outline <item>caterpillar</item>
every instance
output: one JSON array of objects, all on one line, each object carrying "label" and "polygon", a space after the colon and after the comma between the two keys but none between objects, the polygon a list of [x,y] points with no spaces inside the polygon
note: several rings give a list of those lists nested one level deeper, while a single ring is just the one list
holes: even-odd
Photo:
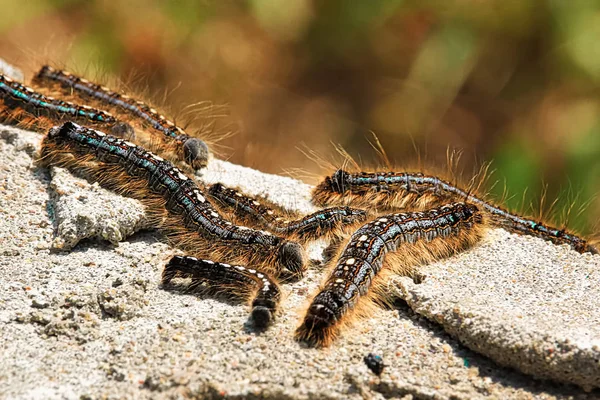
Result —
[{"label": "caterpillar", "polygon": [[162,276],[162,285],[168,285],[174,277],[192,277],[192,283],[187,289],[194,290],[203,283],[208,283],[207,289],[215,294],[229,294],[235,297],[251,299],[251,318],[256,328],[263,329],[269,326],[273,320],[281,297],[281,293],[278,284],[266,274],[240,265],[233,265],[205,260],[187,256],[174,256],[164,268]]},{"label": "caterpillar", "polygon": [[230,263],[258,266],[263,271],[278,275],[283,272],[301,275],[306,265],[304,250],[299,244],[269,233],[235,225],[221,216],[206,198],[196,183],[169,162],[134,144],[99,131],[83,127],[68,121],[61,126],[52,128],[42,141],[40,164],[44,166],[60,166],[83,174],[120,194],[137,199],[145,205],[151,221],[167,234],[173,244],[200,258],[216,257]]},{"label": "caterpillar", "polygon": [[343,170],[338,170],[332,175],[325,178],[313,191],[313,202],[318,205],[326,204],[333,205],[339,204],[376,207],[383,210],[411,208],[451,201],[464,201],[479,206],[481,210],[487,214],[491,225],[503,228],[511,232],[538,237],[556,244],[566,244],[576,251],[582,253],[589,252],[596,255],[599,251],[585,240],[565,230],[551,227],[541,222],[514,214],[448,182],[435,176],[419,173],[397,172],[376,172],[372,173],[364,172],[353,174]]},{"label": "caterpillar", "polygon": [[[136,127],[138,132],[145,132],[150,129],[164,135],[162,154],[174,154],[178,160],[183,160],[194,169],[206,167],[209,157],[209,149],[205,142],[189,135],[181,128],[163,116],[158,111],[142,101],[136,100],[126,95],[118,93],[104,86],[88,81],[69,72],[55,69],[45,64],[34,77],[33,82],[39,86],[61,90],[63,94],[79,96],[87,100],[96,102],[101,107],[111,108],[116,113],[126,113],[133,117],[131,124]],[[153,138],[140,138],[148,148],[153,142]]]},{"label": "caterpillar", "polygon": [[259,201],[244,194],[237,190],[226,187],[219,183],[211,186],[207,193],[212,198],[223,208],[229,209],[244,222],[255,223],[263,228],[291,239],[297,240],[303,243],[315,239],[329,236],[338,237],[347,232],[349,226],[365,220],[367,215],[365,210],[347,207],[332,207],[323,209],[303,217],[299,217],[293,213],[287,212],[272,204],[264,205],[266,200]]},{"label": "caterpillar", "polygon": [[364,313],[369,302],[360,301],[362,297],[384,300],[383,286],[390,274],[412,276],[417,265],[449,256],[472,246],[481,239],[485,226],[485,216],[476,205],[465,203],[453,203],[422,212],[396,213],[384,215],[365,224],[354,233],[341,252],[329,276],[318,293],[313,299],[301,324],[295,332],[296,339],[312,346],[328,346],[339,334],[342,327],[348,324],[351,315],[355,313]]},{"label": "caterpillar", "polygon": [[60,121],[74,120],[100,128],[110,129],[110,132],[117,136],[129,138],[133,135],[133,128],[128,124],[120,121],[108,112],[87,106],[83,106],[44,95],[30,88],[3,75],[0,75],[0,99],[3,105],[2,114],[2,119],[17,123],[26,126],[31,126],[40,131],[46,131]]}]

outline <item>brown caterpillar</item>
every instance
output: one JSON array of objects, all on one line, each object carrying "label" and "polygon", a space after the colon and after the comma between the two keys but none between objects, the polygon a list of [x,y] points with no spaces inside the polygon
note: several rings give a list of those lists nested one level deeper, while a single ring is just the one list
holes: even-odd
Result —
[{"label": "brown caterpillar", "polygon": [[252,308],[251,317],[256,328],[265,329],[273,320],[281,297],[281,293],[278,284],[266,274],[240,265],[233,265],[198,259],[194,257],[182,256],[174,256],[165,267],[162,276],[162,285],[168,285],[174,277],[192,277],[192,282],[188,289],[194,290],[204,283],[208,283],[207,290],[212,293],[219,295],[224,293],[241,299],[250,299]]},{"label": "brown caterpillar", "polygon": [[381,216],[364,225],[353,234],[337,259],[335,266],[319,292],[314,298],[300,326],[295,333],[296,339],[318,347],[329,345],[338,335],[343,326],[348,324],[350,315],[356,312],[366,313],[368,306],[376,299],[385,301],[384,286],[392,275],[411,276],[418,265],[447,257],[472,246],[481,239],[485,225],[484,216],[474,204],[455,203],[422,212],[398,213]]},{"label": "brown caterpillar", "polygon": [[167,233],[171,241],[177,246],[200,258],[216,258],[230,263],[256,266],[262,270],[277,275],[284,271],[300,275],[306,266],[304,251],[300,245],[269,233],[235,225],[218,214],[195,183],[169,162],[127,141],[68,122],[59,127],[52,128],[42,143],[41,164],[61,166],[82,173],[118,193],[140,200],[146,207],[151,220],[162,230]]},{"label": "brown caterpillar", "polygon": [[[152,131],[160,134],[161,152],[166,157],[184,161],[194,169],[206,167],[210,154],[209,149],[205,142],[189,135],[181,128],[163,116],[158,111],[147,104],[123,94],[118,93],[104,86],[89,81],[66,71],[57,70],[47,65],[42,67],[33,79],[33,83],[41,87],[60,90],[63,95],[74,96],[96,103],[100,108],[107,108],[120,115],[125,114],[131,116],[130,124],[136,131],[141,144],[151,148],[156,146],[156,137],[151,134]],[[150,132],[150,136],[145,135]]]},{"label": "brown caterpillar", "polygon": [[367,214],[364,210],[347,207],[330,207],[302,217],[281,208],[264,200],[259,201],[234,189],[228,188],[220,184],[213,184],[206,193],[212,198],[223,208],[231,211],[239,218],[242,223],[254,223],[265,229],[293,240],[297,240],[302,243],[319,238],[328,237],[336,238],[347,232],[349,227],[359,222],[365,221]]},{"label": "brown caterpillar", "polygon": [[419,208],[451,201],[463,201],[477,205],[484,212],[488,215],[491,225],[503,228],[511,232],[538,237],[556,244],[567,244],[575,250],[581,253],[589,252],[593,254],[598,254],[598,250],[583,239],[563,229],[554,228],[540,222],[514,214],[448,182],[435,176],[419,173],[397,172],[363,172],[352,174],[343,170],[338,170],[318,185],[313,192],[313,202],[318,205],[337,205],[341,204],[368,207],[374,207],[384,210]]}]

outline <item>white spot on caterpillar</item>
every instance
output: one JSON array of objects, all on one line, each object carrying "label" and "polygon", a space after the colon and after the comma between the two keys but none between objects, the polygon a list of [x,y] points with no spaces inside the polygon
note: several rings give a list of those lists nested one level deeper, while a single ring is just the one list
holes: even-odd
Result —
[{"label": "white spot on caterpillar", "polygon": [[358,240],[359,241],[365,241],[369,238],[368,237],[367,235],[363,235],[359,237]]},{"label": "white spot on caterpillar", "polygon": [[199,202],[204,203],[206,200],[204,196],[202,195],[198,189],[194,189],[193,192],[194,193],[196,197]]},{"label": "white spot on caterpillar", "polygon": [[347,265],[354,265],[356,261],[355,258],[350,258],[345,261],[346,266]]}]

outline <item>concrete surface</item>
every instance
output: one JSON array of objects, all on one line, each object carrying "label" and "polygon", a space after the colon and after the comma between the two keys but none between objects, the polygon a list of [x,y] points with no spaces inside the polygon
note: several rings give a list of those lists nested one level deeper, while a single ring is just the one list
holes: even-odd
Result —
[{"label": "concrete surface", "polygon": [[[359,322],[328,350],[306,349],[291,339],[309,297],[321,279],[320,267],[313,268],[302,281],[284,285],[283,310],[272,329],[258,335],[247,326],[249,308],[245,305],[160,289],[159,282],[162,265],[176,251],[163,244],[161,236],[149,229],[125,238],[144,224],[121,230],[122,215],[116,206],[130,207],[137,221],[141,209],[120,197],[59,171],[51,173],[32,165],[32,155],[40,139],[40,135],[0,126],[0,356],[0,397],[13,399],[46,398],[285,398],[392,398],[439,399],[506,398],[518,399],[599,398],[598,375],[598,270],[600,258],[584,255],[532,238],[523,238],[495,229],[473,250],[420,270],[426,278],[418,285],[405,278],[390,283],[390,290],[404,298],[395,309],[379,310],[368,320]],[[262,194],[279,203],[303,211],[310,210],[308,185],[215,160],[202,179],[238,186],[252,194]],[[70,241],[62,239],[54,225],[76,223],[78,213],[58,215],[55,211],[61,200],[89,204],[88,215],[113,215],[116,225],[96,230],[96,235],[78,234],[86,230],[70,229]],[[386,367],[381,377],[373,376],[361,359],[370,352],[383,356]],[[68,243],[72,250],[52,248],[53,243]],[[311,248],[313,258],[319,255],[322,245]],[[502,367],[492,360],[526,371]],[[535,380],[531,375],[553,379]]]}]

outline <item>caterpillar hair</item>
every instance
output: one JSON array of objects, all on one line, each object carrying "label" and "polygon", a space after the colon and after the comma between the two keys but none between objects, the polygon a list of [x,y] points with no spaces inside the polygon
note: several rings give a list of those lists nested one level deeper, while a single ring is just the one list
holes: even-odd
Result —
[{"label": "caterpillar hair", "polygon": [[84,105],[80,105],[46,96],[30,88],[3,75],[0,75],[0,100],[2,104],[1,115],[3,120],[16,123],[25,127],[31,127],[39,131],[45,132],[57,123],[73,120],[102,129],[109,129],[112,134],[121,137],[130,138],[133,134],[133,128],[128,124],[120,121],[108,112]]},{"label": "caterpillar hair", "polygon": [[43,140],[40,161],[42,165],[52,165],[64,167],[81,173],[118,193],[137,199],[145,205],[151,222],[167,233],[173,244],[200,258],[216,257],[229,263],[260,266],[262,270],[275,274],[288,271],[294,274],[301,274],[306,264],[303,248],[298,244],[266,232],[235,225],[218,214],[193,180],[187,177],[169,162],[131,143],[104,133],[68,122],[59,127],[52,128]]},{"label": "caterpillar hair", "polygon": [[[34,83],[41,86],[60,89],[64,94],[73,94],[98,103],[103,107],[111,108],[116,112],[125,112],[137,120],[131,122],[138,132],[145,133],[148,128],[161,134],[164,139],[161,141],[163,147],[161,153],[172,154],[179,160],[183,160],[194,169],[206,167],[210,154],[209,149],[205,142],[189,135],[180,127],[167,119],[156,110],[142,101],[136,100],[126,95],[118,93],[104,86],[89,81],[66,71],[57,70],[47,65],[42,67],[33,79]],[[148,146],[155,141],[151,138],[140,137],[143,145]]]},{"label": "caterpillar hair", "polygon": [[[295,333],[296,339],[318,347],[329,345],[338,335],[343,326],[349,324],[350,317],[354,314],[364,314],[371,300],[385,301],[384,283],[388,281],[391,275],[412,276],[418,265],[449,256],[470,247],[479,241],[482,236],[485,226],[484,216],[474,204],[454,203],[423,212],[398,213],[382,216],[364,225],[353,234],[341,253],[331,273],[310,305],[302,323]],[[368,301],[358,301],[362,298]]]},{"label": "caterpillar hair", "polygon": [[366,211],[348,207],[332,207],[323,209],[303,217],[299,217],[272,204],[264,205],[266,200],[259,201],[240,192],[217,183],[212,185],[207,192],[209,196],[215,200],[220,207],[231,211],[244,223],[256,223],[263,228],[288,238],[304,242],[324,237],[338,237],[348,232],[348,228],[357,223],[365,221],[366,217]]},{"label": "caterpillar hair", "polygon": [[265,329],[272,323],[277,310],[281,295],[278,284],[266,274],[240,265],[233,265],[198,259],[194,257],[184,256],[174,256],[165,267],[162,276],[162,285],[168,285],[174,277],[191,277],[192,281],[188,289],[193,290],[206,283],[209,291],[218,295],[226,294],[238,298],[251,300],[251,317],[255,327],[261,329]]},{"label": "caterpillar hair", "polygon": [[598,250],[583,239],[565,230],[551,227],[541,222],[514,214],[448,182],[435,176],[419,173],[397,172],[363,172],[352,174],[343,170],[338,170],[333,175],[328,177],[316,187],[313,193],[313,201],[319,205],[336,205],[340,204],[369,206],[387,210],[401,209],[451,201],[465,201],[479,206],[481,210],[488,214],[490,222],[493,226],[501,227],[511,232],[538,237],[556,244],[566,244],[576,251],[582,253],[589,252],[593,254],[598,254]]}]

